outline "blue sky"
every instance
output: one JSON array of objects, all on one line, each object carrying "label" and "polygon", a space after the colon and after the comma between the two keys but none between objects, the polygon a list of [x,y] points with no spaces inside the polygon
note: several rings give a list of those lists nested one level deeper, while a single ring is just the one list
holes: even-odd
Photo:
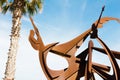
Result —
[{"label": "blue sky", "polygon": [[[51,43],[54,42],[58,42],[62,43],[72,39],[79,35],[90,27],[93,22],[97,20],[100,14],[102,6],[105,5],[105,11],[103,12],[103,16],[106,16],[120,18],[120,9],[119,11],[120,4],[119,6],[120,2],[119,0],[44,0],[44,4],[42,14],[38,13],[33,18],[40,31],[42,37],[45,44]],[[27,16],[23,16],[22,20],[21,31],[21,35],[19,43],[19,48],[17,56],[17,61],[16,68],[17,66],[16,73],[16,77],[15,75],[16,80],[38,80],[38,79],[42,80],[46,80],[46,79],[39,64],[38,56],[38,52],[33,49],[30,44],[28,40],[29,33],[30,29],[34,29],[33,28]],[[9,46],[9,38],[11,27],[11,22],[12,16],[9,12],[5,15],[0,14],[0,78],[1,80],[4,76],[5,65],[7,58],[7,54]],[[111,22],[106,23],[103,28],[99,29],[99,35],[100,37],[109,47],[110,48],[114,50],[120,51],[120,44],[119,46],[120,41],[119,37],[120,31],[120,24],[114,21],[109,21]],[[48,64],[50,68],[59,69],[67,66],[67,62],[62,58],[53,54],[49,54],[51,55],[48,55]],[[105,55],[94,54],[93,59],[94,62],[101,62],[99,63],[110,65],[109,61],[107,60]],[[82,51],[85,47],[86,49],[88,39],[83,45],[79,51]],[[94,40],[96,44],[95,45],[95,46],[100,45]],[[97,75],[97,79],[98,79],[100,80],[100,79]],[[58,66],[58,63],[62,65]]]}]

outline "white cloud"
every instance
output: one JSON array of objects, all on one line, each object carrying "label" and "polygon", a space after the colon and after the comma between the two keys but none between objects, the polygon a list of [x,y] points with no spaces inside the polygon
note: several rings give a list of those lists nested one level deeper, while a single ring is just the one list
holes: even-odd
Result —
[{"label": "white cloud", "polygon": [[68,63],[66,59],[60,56],[49,52],[47,58],[47,63],[49,68],[53,70],[59,70],[64,69],[68,67]]},{"label": "white cloud", "polygon": [[[0,79],[2,79],[4,75],[6,63],[7,59],[7,55],[9,46],[9,31],[8,30],[4,31],[4,27],[3,29],[1,25],[0,34]],[[1,22],[0,24],[2,24]]]}]

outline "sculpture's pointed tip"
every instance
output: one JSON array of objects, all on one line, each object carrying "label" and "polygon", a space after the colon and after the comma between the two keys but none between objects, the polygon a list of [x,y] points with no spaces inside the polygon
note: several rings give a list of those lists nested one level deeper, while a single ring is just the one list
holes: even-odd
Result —
[{"label": "sculpture's pointed tip", "polygon": [[105,8],[105,5],[103,5],[102,10],[103,12]]}]

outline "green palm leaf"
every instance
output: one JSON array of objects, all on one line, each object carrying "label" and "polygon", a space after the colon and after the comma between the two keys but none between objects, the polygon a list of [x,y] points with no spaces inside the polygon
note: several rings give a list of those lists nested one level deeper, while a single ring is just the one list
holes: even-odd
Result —
[{"label": "green palm leaf", "polygon": [[[27,0],[23,0],[20,2],[23,2],[23,6],[21,7],[20,8],[23,15],[29,14],[31,16],[37,13],[42,10],[42,8],[43,0],[30,0],[32,1]],[[0,6],[2,9],[2,13],[4,14],[9,10],[11,12],[13,12],[15,8],[14,4],[16,4],[15,1],[16,0],[0,0]]]},{"label": "green palm leaf", "polygon": [[8,0],[0,0],[0,6],[4,5],[7,1]]},{"label": "green palm leaf", "polygon": [[6,13],[8,10],[10,6],[9,5],[5,5],[2,9],[2,13],[5,14],[6,14]]}]

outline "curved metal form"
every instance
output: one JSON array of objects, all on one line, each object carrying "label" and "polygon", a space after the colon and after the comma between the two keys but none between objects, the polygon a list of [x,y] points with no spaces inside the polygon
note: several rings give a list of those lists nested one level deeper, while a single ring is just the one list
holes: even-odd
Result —
[{"label": "curved metal form", "polygon": [[[107,80],[120,80],[120,69],[116,60],[117,59],[115,58],[120,59],[120,52],[114,51],[109,49],[107,45],[98,37],[98,31],[97,29],[102,27],[103,23],[108,22],[106,21],[113,20],[120,21],[119,19],[110,17],[103,17],[102,19],[100,15],[100,18],[96,21],[93,23],[92,27],[77,37],[67,42],[62,44],[54,43],[46,45],[45,46],[40,35],[39,31],[35,25],[31,17],[30,19],[34,28],[35,29],[30,31],[29,40],[31,44],[31,45],[34,49],[39,51],[39,58],[41,66],[45,75],[48,80],[80,80],[83,76],[85,80],[95,80],[95,78],[94,73],[98,74],[102,79]],[[53,70],[48,67],[50,66],[47,66],[46,58],[48,54],[48,52],[52,52],[54,54],[61,56],[67,60],[69,65],[68,66],[67,68],[59,70]],[[102,65],[104,64],[94,63],[92,60],[92,50],[95,50],[105,54],[106,55],[107,55],[110,61],[112,66]],[[76,51],[79,49],[83,42],[85,42],[86,38],[88,38],[89,35],[91,39],[88,44],[88,48],[87,48],[80,53],[78,54],[80,55],[75,56]],[[97,39],[99,43],[100,43],[103,48],[94,47],[94,43],[93,43],[92,39]],[[109,73],[112,68],[113,70],[113,75],[110,75]],[[37,37],[37,39],[35,38],[34,37],[35,34]]]},{"label": "curved metal form", "polygon": [[107,54],[112,65],[113,69],[113,75],[111,77],[107,76],[105,76],[107,80],[120,80],[120,69],[117,63],[117,61],[116,61],[114,56],[110,50],[104,42],[98,37],[97,39],[99,43],[100,43]]}]

